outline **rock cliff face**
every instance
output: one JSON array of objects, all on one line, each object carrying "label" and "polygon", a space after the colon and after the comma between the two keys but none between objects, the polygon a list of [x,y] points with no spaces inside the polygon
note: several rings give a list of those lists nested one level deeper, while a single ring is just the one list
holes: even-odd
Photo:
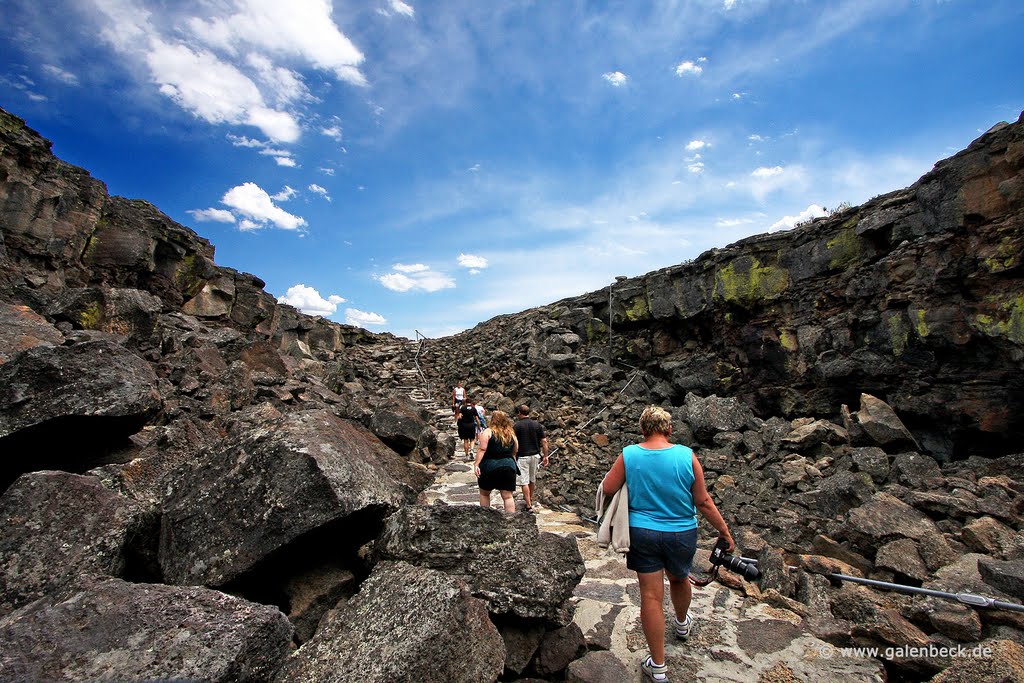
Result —
[{"label": "rock cliff face", "polygon": [[[861,392],[881,397],[896,409],[923,449],[941,460],[1015,452],[1024,434],[1024,340],[1024,123],[999,124],[957,155],[942,161],[910,188],[881,196],[795,230],[754,237],[704,254],[693,261],[614,284],[611,294],[611,355],[617,368],[635,366],[644,371],[630,392],[647,394],[654,401],[681,405],[687,393],[737,397],[763,416],[835,416],[839,405],[856,405]],[[583,392],[571,390],[567,377],[594,387],[608,385],[609,291],[604,290],[483,323],[471,331],[445,340],[467,366],[487,369],[472,380],[482,390],[531,399],[538,408],[561,415],[562,404],[579,404]],[[463,371],[457,363],[439,367],[443,384],[451,384]],[[547,366],[550,372],[528,370],[531,365]]]}]

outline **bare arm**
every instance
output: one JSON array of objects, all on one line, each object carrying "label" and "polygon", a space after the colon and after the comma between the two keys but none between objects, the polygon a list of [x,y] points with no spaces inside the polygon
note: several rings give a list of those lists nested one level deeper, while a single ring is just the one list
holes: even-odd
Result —
[{"label": "bare arm", "polygon": [[485,454],[491,433],[491,429],[485,429],[479,436],[479,443],[474,463],[474,471],[476,476],[480,477],[480,464]]},{"label": "bare arm", "polygon": [[542,453],[543,457],[542,462],[543,466],[548,466],[549,462],[549,450],[550,450],[548,438],[546,436],[541,439]]},{"label": "bare arm", "polygon": [[514,460],[517,456],[519,446],[517,438],[513,434],[513,446],[512,457]]},{"label": "bare arm", "polygon": [[625,482],[625,474],[624,461],[621,452],[618,457],[605,477],[602,483],[602,487],[605,495],[610,496],[619,490]]},{"label": "bare arm", "polygon": [[727,539],[729,543],[728,553],[734,549],[735,545],[728,527],[725,521],[707,490],[703,470],[697,457],[693,455],[692,459],[694,475],[694,482],[692,486],[692,493],[695,506],[701,513],[716,529],[722,537]]}]

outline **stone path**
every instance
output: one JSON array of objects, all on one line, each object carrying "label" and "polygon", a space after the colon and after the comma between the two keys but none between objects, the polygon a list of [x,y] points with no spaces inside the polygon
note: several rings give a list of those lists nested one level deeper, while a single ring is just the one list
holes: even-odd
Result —
[{"label": "stone path", "polygon": [[[782,683],[800,681],[812,683],[885,681],[884,671],[875,659],[829,658],[834,652],[830,645],[813,637],[801,627],[801,618],[792,612],[753,602],[738,592],[714,583],[704,588],[694,587],[691,614],[697,619],[688,643],[680,643],[669,637],[666,650],[670,673],[675,681]],[[601,656],[600,668],[605,672],[600,680],[641,681],[639,660],[648,653],[639,618],[639,593],[634,573],[626,569],[622,555],[596,545],[595,527],[573,513],[542,507],[535,515],[539,530],[575,538],[586,565],[586,574],[573,595],[576,602],[575,622],[579,625],[591,650],[608,652]],[[441,470],[432,487],[425,491],[420,500],[430,505],[439,500],[452,505],[479,505],[477,488],[470,461],[455,459]],[[707,552],[701,551],[694,566],[702,571],[708,567]],[[670,621],[672,613],[666,584],[666,616]],[[492,506],[501,510],[500,496],[492,495]],[[609,669],[620,668],[620,672],[607,677]]]},{"label": "stone path", "polygon": [[[696,620],[689,640],[682,644],[669,635],[666,650],[671,680],[703,683],[726,682],[791,683],[856,683],[885,681],[885,672],[876,659],[835,657],[835,648],[809,634],[796,613],[753,601],[738,592],[714,582],[705,588],[694,587],[690,612]],[[596,545],[596,527],[572,512],[547,508],[541,500],[540,510],[534,514],[539,530],[575,538],[587,570],[573,597],[576,607],[574,620],[581,629],[591,652],[582,660],[578,678],[570,675],[570,680],[594,681],[641,681],[639,660],[648,653],[639,618],[639,590],[634,573],[626,569],[623,555]],[[478,491],[471,461],[465,461],[459,440],[452,460],[440,470],[432,486],[422,494],[419,501],[430,505],[439,500],[450,505],[479,505]],[[431,410],[435,427],[455,434],[455,424],[449,408],[435,404],[426,393],[414,387],[418,379],[414,371],[396,368],[396,373],[408,383],[410,397]],[[704,572],[709,566],[707,551],[698,551],[694,569]],[[492,507],[502,510],[500,495],[493,493]],[[666,585],[666,619],[673,618]],[[522,508],[522,495],[516,492],[517,510]],[[593,656],[595,660],[589,667],[585,661]]]}]

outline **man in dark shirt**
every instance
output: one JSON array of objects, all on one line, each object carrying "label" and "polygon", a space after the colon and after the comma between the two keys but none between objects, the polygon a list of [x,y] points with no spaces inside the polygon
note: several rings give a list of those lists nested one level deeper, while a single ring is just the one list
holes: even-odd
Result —
[{"label": "man in dark shirt", "polygon": [[533,496],[535,488],[538,467],[542,458],[545,468],[549,463],[549,443],[542,425],[529,417],[530,411],[529,406],[524,404],[518,407],[518,419],[513,428],[519,445],[517,462],[519,466],[520,473],[517,478],[517,484],[521,487],[524,498],[525,510],[529,511],[534,508]]}]

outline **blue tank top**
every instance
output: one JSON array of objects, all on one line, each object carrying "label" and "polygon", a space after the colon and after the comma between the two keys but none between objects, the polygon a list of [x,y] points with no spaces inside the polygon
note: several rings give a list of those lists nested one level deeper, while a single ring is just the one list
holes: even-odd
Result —
[{"label": "blue tank top", "polygon": [[667,532],[686,531],[697,527],[696,512],[692,492],[694,477],[691,449],[680,445],[674,445],[667,449],[652,450],[636,445],[629,445],[623,451],[626,481],[629,497],[629,526]]}]

